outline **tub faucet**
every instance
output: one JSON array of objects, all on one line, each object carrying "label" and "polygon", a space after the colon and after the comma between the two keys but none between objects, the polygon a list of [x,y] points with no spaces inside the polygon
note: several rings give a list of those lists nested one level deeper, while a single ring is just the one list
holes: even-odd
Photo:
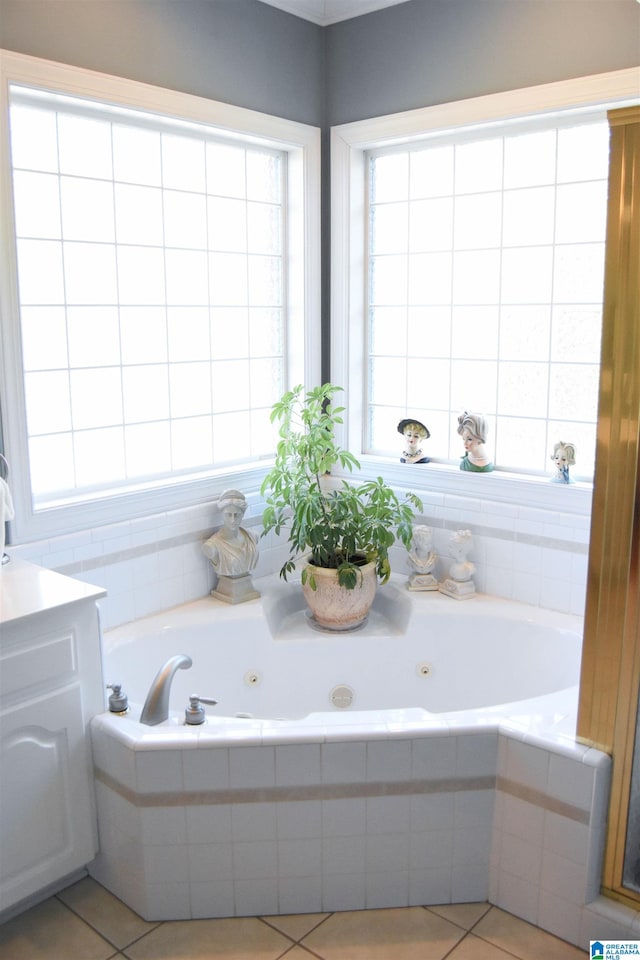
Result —
[{"label": "tub faucet", "polygon": [[158,672],[151,685],[140,716],[140,723],[148,725],[156,725],[168,719],[170,687],[175,673],[178,669],[189,669],[192,665],[192,659],[186,655],[180,654],[172,657],[165,662]]}]

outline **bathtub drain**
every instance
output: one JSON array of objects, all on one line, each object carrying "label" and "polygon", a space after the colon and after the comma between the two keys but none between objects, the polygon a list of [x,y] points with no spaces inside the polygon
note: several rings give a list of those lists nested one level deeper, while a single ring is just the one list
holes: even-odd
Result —
[{"label": "bathtub drain", "polygon": [[355,691],[349,686],[345,684],[339,684],[331,690],[329,697],[334,706],[339,709],[346,709],[350,707],[355,697]]}]

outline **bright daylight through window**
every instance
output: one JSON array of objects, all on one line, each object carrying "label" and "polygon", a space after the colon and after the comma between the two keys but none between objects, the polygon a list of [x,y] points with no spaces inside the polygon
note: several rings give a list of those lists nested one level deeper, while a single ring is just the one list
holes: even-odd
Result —
[{"label": "bright daylight through window", "polygon": [[435,460],[457,462],[463,451],[455,429],[458,415],[466,410],[483,413],[489,420],[489,442],[498,468],[532,474],[549,472],[552,447],[558,441],[573,442],[579,453],[574,475],[591,480],[594,465],[603,287],[609,137],[605,120],[575,121],[505,133],[467,133],[457,138],[434,137],[407,147],[373,151],[368,155],[369,198],[367,452],[392,456],[397,422],[405,416],[418,416],[429,428],[428,454]]},{"label": "bright daylight through window", "polygon": [[271,452],[274,442],[268,430],[270,406],[285,388],[285,279],[286,153],[245,140],[221,139],[214,127],[50,93],[12,87],[10,123],[26,422],[33,503],[47,505],[100,492],[195,473],[227,464],[253,462]]}]

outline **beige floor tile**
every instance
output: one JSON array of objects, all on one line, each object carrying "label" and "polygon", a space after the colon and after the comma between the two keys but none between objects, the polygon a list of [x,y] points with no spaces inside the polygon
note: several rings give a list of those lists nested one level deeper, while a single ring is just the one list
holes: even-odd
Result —
[{"label": "beige floor tile", "polygon": [[101,937],[82,920],[56,899],[52,898],[8,921],[0,927],[0,960],[106,960],[114,955],[114,947]]},{"label": "beige floor tile", "polygon": [[514,960],[513,955],[506,952],[498,948],[493,944],[476,937],[473,933],[469,933],[464,938],[451,952],[448,956],[446,960]]},{"label": "beige floor tile", "polygon": [[57,896],[61,900],[119,949],[124,948],[154,928],[158,924],[147,922],[90,877],[86,878],[60,892]]},{"label": "beige floor tile", "polygon": [[242,918],[166,922],[124,951],[129,960],[199,960],[210,960],[217,957],[227,960],[277,960],[291,945],[291,940],[274,930],[257,918]]},{"label": "beige floor tile", "polygon": [[292,939],[296,941],[300,940],[318,925],[323,920],[330,915],[326,913],[305,914],[274,916],[263,917],[264,921]]},{"label": "beige floor tile", "polygon": [[282,960],[318,960],[317,956],[309,952],[303,947],[299,945],[295,945],[290,951],[283,955]]},{"label": "beige floor tile", "polygon": [[464,936],[464,932],[458,927],[420,907],[337,913],[330,917],[303,939],[302,944],[326,960],[440,960]]},{"label": "beige floor tile", "polygon": [[517,956],[523,960],[538,960],[542,955],[547,960],[584,960],[585,952],[551,934],[493,906],[474,928],[474,934]]},{"label": "beige floor tile", "polygon": [[446,904],[427,907],[429,910],[469,931],[490,908],[490,904],[485,902],[480,903]]}]

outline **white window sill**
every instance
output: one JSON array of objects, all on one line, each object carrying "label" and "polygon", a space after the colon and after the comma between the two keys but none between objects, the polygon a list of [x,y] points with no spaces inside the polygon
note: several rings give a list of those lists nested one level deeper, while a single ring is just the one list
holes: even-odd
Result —
[{"label": "white window sill", "polygon": [[432,462],[425,464],[404,464],[385,458],[360,455],[361,470],[357,476],[364,480],[383,475],[386,481],[400,492],[410,491],[423,498],[428,498],[438,494],[489,501],[513,507],[543,509],[550,511],[589,517],[591,512],[593,487],[591,483],[581,482],[562,484],[552,482],[551,475],[538,477],[516,474],[498,470],[484,474],[462,472],[452,464]]}]

